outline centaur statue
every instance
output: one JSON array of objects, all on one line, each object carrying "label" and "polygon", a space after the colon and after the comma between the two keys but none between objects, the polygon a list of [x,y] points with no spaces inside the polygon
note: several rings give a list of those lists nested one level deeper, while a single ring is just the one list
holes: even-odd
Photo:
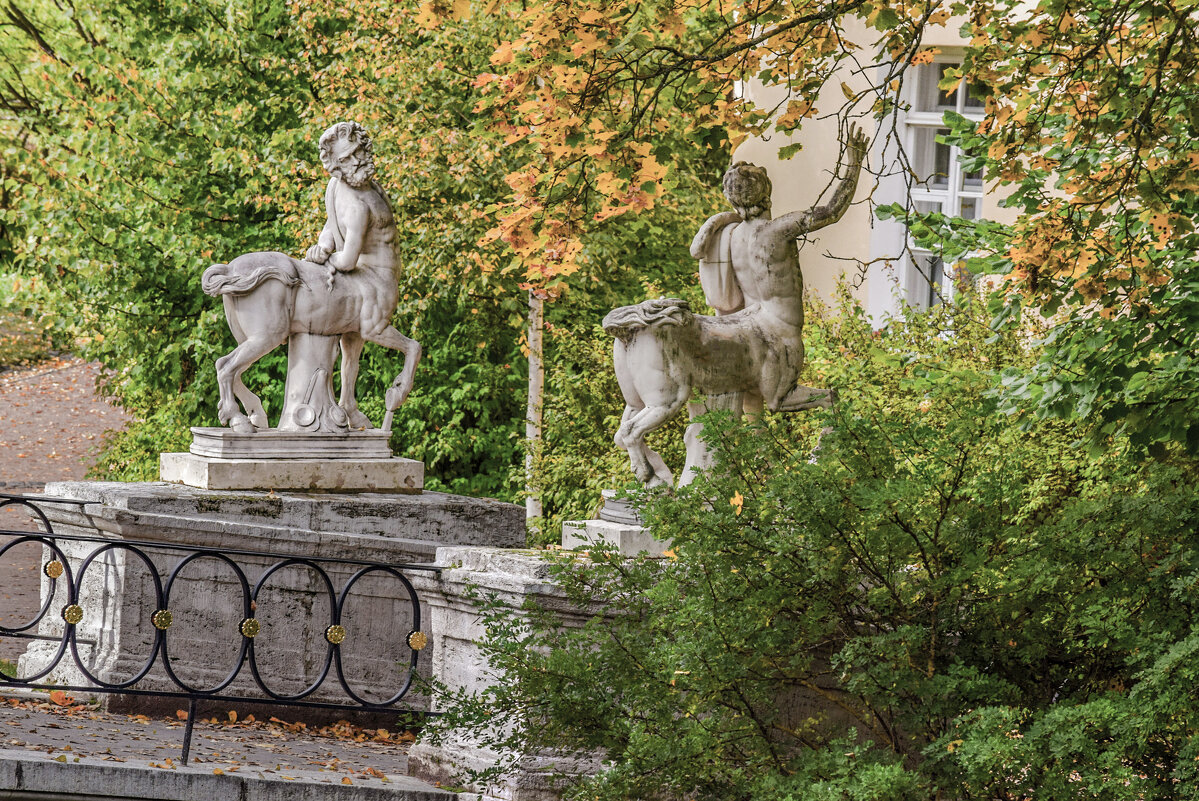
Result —
[{"label": "centaur statue", "polygon": [[[637,479],[650,486],[673,484],[673,475],[658,454],[646,446],[645,437],[682,410],[696,391],[707,399],[689,406],[692,417],[708,408],[724,408],[739,414],[830,407],[836,392],[798,384],[804,363],[802,281],[796,239],[839,220],[852,202],[868,140],[862,132],[850,127],[846,171],[829,204],[771,219],[771,183],[764,169],[744,162],[735,163],[724,176],[723,191],[734,210],[711,217],[701,228],[690,247],[692,256],[699,259],[701,282],[716,316],[695,315],[683,299],[657,299],[613,310],[603,319],[604,330],[615,337],[615,368],[626,406],[614,441],[628,453]],[[696,423],[687,432],[688,457],[681,483],[689,483],[710,461]]]},{"label": "centaur statue", "polygon": [[[389,429],[393,413],[412,390],[414,373],[422,352],[419,344],[389,325],[398,302],[398,263],[393,249],[397,233],[389,198],[374,179],[371,139],[358,123],[341,122],[327,129],[319,140],[320,159],[331,176],[325,195],[328,219],[318,240],[301,261],[279,252],[250,253],[206,269],[201,284],[207,294],[222,297],[228,324],[239,345],[216,362],[219,391],[218,419],[238,433],[252,433],[269,425],[261,400],[242,383],[243,371],[272,350],[290,339],[287,395],[279,424],[281,430],[335,432],[372,427],[366,416],[358,409],[355,392],[359,360],[365,340],[403,352],[404,368],[386,393],[386,415],[382,428]],[[332,401],[332,374],[337,344],[341,350],[341,400]]]}]

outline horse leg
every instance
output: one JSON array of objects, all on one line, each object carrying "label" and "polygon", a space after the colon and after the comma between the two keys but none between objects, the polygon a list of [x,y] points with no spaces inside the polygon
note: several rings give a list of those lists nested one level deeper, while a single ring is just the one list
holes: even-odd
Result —
[{"label": "horse leg", "polygon": [[616,445],[629,453],[631,468],[639,480],[646,484],[653,475],[662,483],[673,484],[673,475],[660,455],[646,444],[644,440],[627,445],[622,435],[625,424],[644,408],[626,405],[620,427],[614,438]]},{"label": "horse leg", "polygon": [[229,425],[231,429],[238,433],[254,433],[255,427],[250,418],[242,414],[232,396],[234,386],[241,381],[241,375],[248,367],[282,343],[283,338],[276,338],[266,334],[255,332],[228,354],[217,360],[216,369],[221,399],[218,408],[218,416],[221,422]]},{"label": "horse leg", "polygon": [[367,429],[374,427],[367,416],[359,410],[355,394],[360,358],[364,344],[363,337],[354,331],[342,334],[340,341],[342,355],[340,377],[341,383],[339,405],[347,415],[350,427],[356,429]]},{"label": "horse leg", "polygon": [[246,387],[239,375],[232,383],[232,390],[246,412],[250,422],[256,429],[269,429],[269,422],[260,398]]},{"label": "horse leg", "polygon": [[400,351],[404,354],[404,367],[385,394],[385,404],[388,412],[393,411],[403,403],[413,387],[415,370],[423,350],[418,342],[402,334],[391,325],[376,334],[361,333],[365,339],[388,348]]},{"label": "horse leg", "polygon": [[[635,473],[640,481],[650,487],[673,484],[673,476],[658,456],[661,472],[652,465],[644,439],[646,435],[659,427],[681,410],[689,395],[690,387],[677,387],[675,397],[662,404],[647,405],[622,424],[619,434],[623,439],[628,449]],[[634,462],[635,452],[639,458]]]}]

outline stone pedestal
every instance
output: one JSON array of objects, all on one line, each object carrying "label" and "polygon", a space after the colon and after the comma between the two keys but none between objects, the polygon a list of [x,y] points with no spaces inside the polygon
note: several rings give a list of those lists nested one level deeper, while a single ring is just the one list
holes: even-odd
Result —
[{"label": "stone pedestal", "polygon": [[[479,645],[484,635],[476,600],[471,597],[473,589],[495,598],[511,609],[519,610],[529,601],[556,614],[564,627],[579,627],[602,610],[581,610],[570,603],[551,578],[544,553],[475,547],[450,547],[438,549],[437,564],[447,568],[440,574],[417,577],[417,589],[426,600],[430,620],[432,676],[450,690],[481,691],[504,678],[496,675]],[[560,801],[562,776],[580,776],[596,772],[601,766],[600,758],[581,759],[545,751],[523,754],[514,770],[487,786],[472,787],[482,801]],[[412,776],[446,785],[463,783],[469,770],[484,770],[496,764],[497,754],[466,736],[455,733],[436,745],[418,741],[409,752],[409,770]]]},{"label": "stone pedestal", "polygon": [[357,491],[399,493],[421,493],[425,468],[422,462],[404,458],[327,460],[321,459],[223,459],[200,456],[190,453],[162,453],[160,457],[160,477],[162,481],[207,490],[254,490],[293,489],[317,491],[324,490],[344,492]]},{"label": "stone pedestal", "polygon": [[563,523],[562,547],[567,550],[586,550],[600,543],[612,546],[621,556],[629,557],[644,553],[654,557],[662,557],[671,546],[670,540],[656,540],[648,528],[637,525],[610,522],[605,520],[588,520],[584,521],[567,521]]},{"label": "stone pedestal", "polygon": [[[525,544],[524,509],[513,504],[434,493],[407,495],[368,493],[227,492],[202,490],[161,483],[60,482],[46,486],[48,496],[86,501],[86,505],[44,504],[56,534],[138,540],[153,544],[146,549],[160,576],[168,575],[187,553],[169,548],[174,545],[401,564],[432,563],[439,546],[480,543],[507,548]],[[119,681],[137,674],[152,650],[155,597],[153,572],[129,551],[114,547],[85,572],[80,601],[85,616],[77,628],[81,660],[90,672],[106,681]],[[242,596],[239,582],[228,567],[212,558],[192,562],[178,574],[172,593],[171,662],[174,671],[194,687],[213,687],[228,673],[238,654]],[[263,626],[254,644],[261,665],[275,680],[274,688],[291,693],[303,688],[318,676],[327,648],[323,633],[329,620],[328,595],[312,570],[297,565],[280,570],[270,579],[254,613]],[[411,656],[404,637],[413,627],[413,609],[407,593],[396,579],[381,574],[358,581],[342,613],[348,635],[341,648],[352,687],[370,699],[386,698]],[[21,676],[31,676],[54,655],[56,642],[35,642],[17,665]],[[75,570],[97,544],[58,540]],[[239,555],[252,587],[271,559]],[[46,677],[65,684],[86,684],[67,658],[61,671]],[[157,667],[137,687],[158,690],[176,689]],[[329,575],[339,590],[357,565],[331,566]],[[62,618],[50,613],[37,633],[60,637]],[[262,692],[249,681],[230,686],[225,693],[262,698]],[[340,691],[311,700],[346,701]],[[50,600],[53,610],[65,605],[65,597]],[[43,599],[51,583],[43,576]],[[418,709],[422,700],[408,696]]]},{"label": "stone pedestal", "polygon": [[160,477],[162,481],[207,490],[282,490],[356,492],[418,493],[423,489],[424,467],[423,462],[390,456],[389,432],[378,429],[337,433],[288,431],[273,429],[244,434],[225,428],[192,427],[193,441],[188,453],[164,453],[160,455]]},{"label": "stone pedestal", "polygon": [[664,556],[671,546],[670,540],[655,539],[648,528],[642,525],[637,509],[631,501],[621,497],[617,490],[607,489],[602,491],[603,503],[598,519],[582,521],[565,521],[563,525],[562,547],[567,550],[584,550],[599,544],[605,544],[614,548],[620,556],[629,557],[644,553],[654,557]]}]

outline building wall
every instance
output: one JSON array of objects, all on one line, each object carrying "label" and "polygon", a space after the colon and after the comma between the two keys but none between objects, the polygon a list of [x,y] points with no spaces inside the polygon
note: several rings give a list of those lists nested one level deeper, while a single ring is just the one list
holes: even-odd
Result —
[{"label": "building wall", "polygon": [[[839,223],[816,232],[799,246],[806,289],[824,302],[834,302],[837,282],[842,276],[854,284],[853,294],[865,307],[877,324],[902,313],[905,301],[918,305],[916,285],[923,279],[903,256],[906,232],[902,224],[874,219],[868,198],[876,204],[906,201],[907,188],[902,177],[896,173],[897,133],[902,136],[907,128],[902,114],[893,128],[891,119],[879,121],[866,114],[861,119],[873,141],[867,163],[872,175],[863,169],[854,203]],[[767,169],[773,184],[772,206],[775,216],[829,202],[835,182],[834,175],[841,152],[838,111],[848,104],[841,83],[859,92],[869,87],[867,78],[848,67],[826,83],[817,103],[817,118],[806,120],[800,132],[791,136],[775,133],[749,139],[738,148],[734,160],[752,162]],[[953,19],[944,28],[929,29],[924,44],[941,49],[940,61],[950,59],[965,43],[958,33],[962,21]],[[1012,221],[1016,212],[998,206],[1002,196],[985,185],[978,215],[989,220]],[[769,107],[785,99],[785,90],[748,81],[743,90],[757,105]],[[871,63],[868,46],[878,35],[861,25],[846,28],[846,37],[861,46],[862,64]],[[803,148],[789,160],[778,159],[779,148],[799,142]],[[871,101],[863,98],[857,108],[868,111]]]}]

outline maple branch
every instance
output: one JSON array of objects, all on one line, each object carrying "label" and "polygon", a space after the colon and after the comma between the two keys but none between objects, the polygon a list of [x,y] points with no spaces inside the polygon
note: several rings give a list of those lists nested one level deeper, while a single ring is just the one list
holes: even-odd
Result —
[{"label": "maple branch", "polygon": [[[657,45],[649,49],[646,53],[662,52],[669,53],[681,62],[693,64],[716,63],[744,51],[749,50],[774,37],[805,24],[816,22],[828,22],[860,7],[865,0],[850,0],[842,5],[833,6],[825,10],[800,16],[771,28],[758,36],[729,47],[718,53],[710,55],[703,54],[711,44],[698,55],[690,55],[668,45]],[[682,65],[673,65],[666,68],[670,71],[681,69]],[[746,20],[744,24],[752,24],[752,20]],[[719,41],[722,36],[713,41]]]}]

